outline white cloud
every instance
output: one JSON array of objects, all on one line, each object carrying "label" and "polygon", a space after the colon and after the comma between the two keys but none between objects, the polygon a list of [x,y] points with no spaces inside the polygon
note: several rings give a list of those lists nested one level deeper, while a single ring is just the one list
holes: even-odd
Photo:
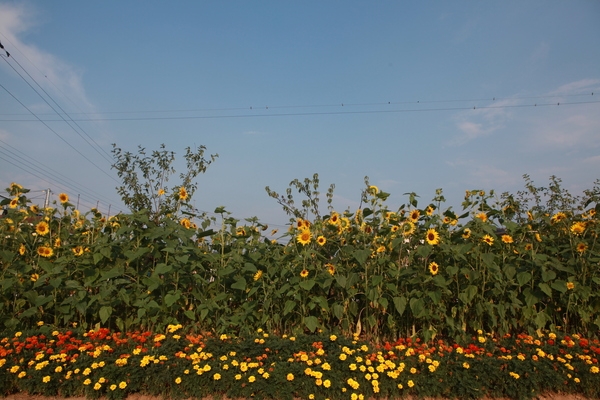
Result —
[{"label": "white cloud", "polygon": [[592,165],[596,165],[600,166],[600,155],[596,155],[598,156],[594,156],[583,159],[583,163]]},{"label": "white cloud", "polygon": [[581,80],[572,82],[565,84],[554,90],[549,93],[551,95],[574,94],[572,93],[576,92],[580,93],[585,92],[590,93],[594,91],[600,91],[600,79],[583,79]]},{"label": "white cloud", "polygon": [[505,124],[512,118],[511,106],[518,104],[519,99],[501,99],[488,104],[483,105],[474,109],[462,112],[455,117],[457,127],[459,134],[450,140],[450,145],[463,145],[471,141],[483,136],[489,135],[498,130],[504,128]]}]

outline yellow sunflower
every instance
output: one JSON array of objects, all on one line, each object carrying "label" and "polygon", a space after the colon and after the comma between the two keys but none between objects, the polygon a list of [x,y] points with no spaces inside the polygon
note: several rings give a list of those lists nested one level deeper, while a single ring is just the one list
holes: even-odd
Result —
[{"label": "yellow sunflower", "polygon": [[43,221],[42,221],[37,224],[35,229],[37,234],[43,236],[48,234],[49,232],[49,226],[47,222]]},{"label": "yellow sunflower", "polygon": [[36,205],[31,205],[29,208],[30,212],[34,214],[37,214],[39,211],[39,207]]},{"label": "yellow sunflower", "polygon": [[301,277],[304,278],[308,277],[309,273],[310,272],[306,269],[303,269],[300,274]]},{"label": "yellow sunflower", "polygon": [[160,196],[163,196],[165,194],[165,190],[162,188],[160,188],[157,193],[159,197]]},{"label": "yellow sunflower", "polygon": [[567,282],[566,285],[567,289],[570,290],[574,289],[575,285],[573,282]]},{"label": "yellow sunflower", "polygon": [[513,243],[514,240],[513,240],[512,236],[505,234],[501,237],[502,242],[508,244]]},{"label": "yellow sunflower", "polygon": [[328,222],[333,225],[339,225],[340,223],[340,217],[338,213],[336,212],[332,212]]},{"label": "yellow sunflower", "polygon": [[475,215],[475,217],[479,219],[483,222],[486,222],[488,219],[487,215],[483,212],[481,212]]},{"label": "yellow sunflower", "polygon": [[237,227],[236,230],[236,235],[239,236],[246,236],[246,232],[244,228],[245,227]]},{"label": "yellow sunflower", "polygon": [[409,218],[411,222],[416,223],[418,220],[420,216],[420,211],[416,209],[414,210],[412,210],[409,215]]},{"label": "yellow sunflower", "polygon": [[371,194],[373,195],[377,195],[379,192],[379,188],[377,186],[373,185],[369,186],[367,191]]},{"label": "yellow sunflower", "polygon": [[491,246],[492,246],[494,242],[494,238],[489,235],[485,235],[482,239],[483,242]]},{"label": "yellow sunflower", "polygon": [[538,242],[542,242],[542,239],[540,234],[539,233],[535,233],[535,240]]},{"label": "yellow sunflower", "polygon": [[181,186],[179,190],[179,199],[183,201],[187,200],[188,198],[188,194],[185,188],[185,187]]},{"label": "yellow sunflower", "polygon": [[416,229],[415,224],[410,221],[405,221],[402,225],[402,232],[403,236],[407,237],[411,235],[415,232]]},{"label": "yellow sunflower", "polygon": [[391,227],[391,232],[393,233],[397,232],[400,228],[398,225],[395,225]]},{"label": "yellow sunflower", "polygon": [[36,282],[39,278],[39,274],[35,273],[30,276],[30,280],[33,282]]},{"label": "yellow sunflower", "polygon": [[465,228],[463,231],[462,236],[465,240],[466,239],[470,238],[471,234],[471,230],[469,228]]},{"label": "yellow sunflower", "polygon": [[59,197],[59,201],[63,204],[69,201],[69,196],[65,193],[60,193],[58,197]]},{"label": "yellow sunflower", "polygon": [[428,244],[432,245],[436,245],[440,243],[439,233],[438,233],[435,229],[431,228],[427,230],[426,235],[426,240]]},{"label": "yellow sunflower", "polygon": [[51,257],[54,253],[53,254],[53,250],[51,247],[41,246],[37,249],[38,256],[39,255],[43,257]]},{"label": "yellow sunflower", "polygon": [[335,266],[333,264],[329,263],[325,264],[325,268],[326,267],[329,274],[333,276],[335,273]]},{"label": "yellow sunflower", "polygon": [[584,253],[588,248],[587,244],[586,244],[582,242],[577,244],[576,249],[579,253]]},{"label": "yellow sunflower", "polygon": [[73,252],[75,256],[80,256],[84,254],[84,248],[81,246],[76,246],[76,247],[72,249],[72,253]]},{"label": "yellow sunflower", "polygon": [[18,251],[21,256],[23,256],[24,255],[26,251],[26,246],[25,248],[24,244],[20,244],[19,250]]},{"label": "yellow sunflower", "polygon": [[258,270],[255,274],[253,278],[254,281],[258,281],[262,276],[263,274],[262,270]]},{"label": "yellow sunflower", "polygon": [[566,214],[563,212],[558,212],[552,216],[551,219],[551,223],[553,223],[554,224],[564,220],[567,218]]},{"label": "yellow sunflower", "polygon": [[309,244],[311,241],[312,235],[309,229],[303,229],[297,237],[297,240],[299,244],[305,245]]},{"label": "yellow sunflower", "polygon": [[432,275],[436,275],[439,271],[439,265],[435,262],[431,262],[428,267],[429,271]]},{"label": "yellow sunflower", "polygon": [[325,237],[323,236],[318,236],[317,240],[317,244],[321,246],[323,246],[326,242],[327,241]]},{"label": "yellow sunflower", "polygon": [[586,228],[586,224],[582,222],[575,222],[570,228],[571,233],[578,236],[582,234],[585,230]]},{"label": "yellow sunflower", "polygon": [[16,198],[14,198],[10,201],[9,206],[9,207],[14,209],[15,208],[17,207],[19,199],[17,196]]},{"label": "yellow sunflower", "polygon": [[531,251],[533,249],[533,245],[529,243],[528,242],[525,246],[525,250],[527,251]]},{"label": "yellow sunflower", "polygon": [[377,249],[376,252],[379,253],[384,253],[386,251],[386,247],[384,245],[380,245]]},{"label": "yellow sunflower", "polygon": [[451,224],[449,223],[453,220],[450,217],[446,216],[444,216],[443,220],[443,224]]},{"label": "yellow sunflower", "polygon": [[431,216],[434,212],[434,208],[430,205],[426,208],[425,212],[427,216]]}]

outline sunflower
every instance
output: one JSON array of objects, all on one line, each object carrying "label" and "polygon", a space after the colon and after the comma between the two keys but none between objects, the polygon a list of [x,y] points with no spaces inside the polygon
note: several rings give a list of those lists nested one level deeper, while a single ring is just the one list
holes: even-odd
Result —
[{"label": "sunflower", "polygon": [[529,243],[528,242],[525,246],[525,250],[527,251],[531,251],[533,249],[533,245]]},{"label": "sunflower", "polygon": [[427,216],[431,216],[433,214],[434,210],[434,208],[430,205],[426,208],[425,212]]},{"label": "sunflower", "polygon": [[551,219],[551,223],[557,223],[567,218],[566,214],[563,212],[558,212],[552,216]]},{"label": "sunflower", "polygon": [[575,285],[573,282],[567,282],[566,285],[567,289],[570,290],[574,289]]},{"label": "sunflower", "polygon": [[398,225],[395,225],[391,227],[391,232],[393,233],[397,232],[400,228]]},{"label": "sunflower", "polygon": [[19,200],[19,199],[20,198],[16,197],[12,199],[9,204],[9,207],[14,209],[15,208],[17,207]]},{"label": "sunflower", "polygon": [[159,197],[164,195],[165,194],[165,190],[162,188],[160,188],[157,193],[157,194]]},{"label": "sunflower", "polygon": [[386,251],[386,247],[384,245],[380,245],[377,249],[376,252],[379,253],[384,253]]},{"label": "sunflower", "polygon": [[339,225],[340,221],[340,217],[338,213],[336,212],[332,212],[328,222],[333,225]]},{"label": "sunflower", "polygon": [[372,227],[364,222],[363,222],[360,229],[364,232],[368,234],[372,233]]},{"label": "sunflower", "polygon": [[333,264],[329,263],[325,264],[325,268],[326,267],[329,274],[333,276],[335,273],[335,266]]},{"label": "sunflower", "polygon": [[464,239],[468,239],[471,235],[471,230],[469,228],[465,228],[463,231],[462,236]]},{"label": "sunflower", "polygon": [[24,244],[20,244],[19,250],[18,251],[21,256],[23,256],[24,255],[26,251],[26,246],[25,248]]},{"label": "sunflower", "polygon": [[179,190],[179,199],[183,201],[187,200],[188,198],[188,194],[185,188],[185,187],[181,186]]},{"label": "sunflower", "polygon": [[60,238],[56,238],[54,242],[54,247],[60,247],[61,245],[61,240]]},{"label": "sunflower", "polygon": [[578,252],[583,254],[588,248],[587,244],[581,242],[577,244],[576,249]]},{"label": "sunflower", "polygon": [[483,212],[481,212],[475,215],[475,217],[479,219],[483,222],[486,222],[488,219],[487,215]]},{"label": "sunflower", "polygon": [[326,242],[327,241],[325,237],[323,236],[318,236],[317,240],[317,244],[321,246],[323,246]]},{"label": "sunflower", "polygon": [[377,186],[373,185],[372,185],[367,188],[368,193],[369,193],[373,195],[377,195],[379,192],[379,188]]},{"label": "sunflower", "polygon": [[246,232],[244,228],[245,227],[237,227],[236,230],[236,235],[239,236],[246,236]]},{"label": "sunflower", "polygon": [[409,215],[409,218],[411,222],[416,223],[418,220],[420,216],[420,211],[416,209],[412,211],[411,211]]},{"label": "sunflower", "polygon": [[38,256],[39,255],[43,257],[50,257],[54,254],[52,249],[51,247],[41,246],[37,249]]},{"label": "sunflower", "polygon": [[450,217],[446,216],[444,216],[443,220],[443,224],[450,224],[452,220]]},{"label": "sunflower", "polygon": [[271,236],[275,235],[278,231],[278,229],[273,229],[271,232]]},{"label": "sunflower", "polygon": [[37,214],[39,211],[39,207],[36,205],[31,205],[29,208],[30,212],[34,214]]},{"label": "sunflower", "polygon": [[263,274],[262,270],[258,270],[255,274],[253,278],[254,281],[258,281],[262,276]]},{"label": "sunflower", "polygon": [[484,237],[483,235],[482,241],[490,246],[492,246],[494,242],[494,238],[489,235],[485,235]]},{"label": "sunflower", "polygon": [[35,229],[37,234],[43,236],[48,234],[49,232],[49,226],[47,222],[43,221],[42,221],[37,224]]},{"label": "sunflower", "polygon": [[84,251],[84,248],[81,246],[76,246],[76,247],[72,249],[72,253],[73,252],[75,256],[79,256],[83,255]]},{"label": "sunflower", "polygon": [[303,269],[300,274],[301,277],[304,278],[308,277],[309,273],[310,272],[306,269]]},{"label": "sunflower", "polygon": [[513,240],[512,236],[505,234],[501,237],[502,242],[508,244],[513,243],[514,240]]},{"label": "sunflower", "polygon": [[310,227],[310,222],[301,218],[297,218],[296,224],[296,228],[301,230],[304,229],[309,229]]},{"label": "sunflower", "polygon": [[36,282],[39,278],[39,274],[35,273],[30,276],[30,280],[33,282]]},{"label": "sunflower", "polygon": [[416,229],[415,224],[414,224],[410,221],[405,221],[402,225],[401,227],[403,236],[407,237],[411,235],[415,232]]},{"label": "sunflower", "polygon": [[586,228],[586,224],[582,222],[575,222],[570,228],[571,233],[572,233],[579,236],[580,235],[584,232]]},{"label": "sunflower", "polygon": [[429,270],[432,275],[436,275],[439,271],[439,265],[435,262],[431,262],[428,267]]},{"label": "sunflower", "polygon": [[440,243],[439,233],[438,233],[435,229],[431,228],[427,230],[426,235],[426,240],[428,244],[432,245],[436,245]]},{"label": "sunflower", "polygon": [[303,229],[297,237],[297,240],[299,244],[305,245],[309,244],[311,241],[312,235],[309,229]]},{"label": "sunflower", "polygon": [[58,197],[59,197],[59,201],[63,204],[69,201],[69,196],[65,193],[60,193]]}]

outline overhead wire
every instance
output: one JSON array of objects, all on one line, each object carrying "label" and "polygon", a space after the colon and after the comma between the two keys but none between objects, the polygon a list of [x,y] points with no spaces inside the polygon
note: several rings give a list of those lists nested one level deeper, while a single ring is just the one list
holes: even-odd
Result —
[{"label": "overhead wire", "polygon": [[[105,202],[111,204],[118,204],[118,202],[83,185],[78,184],[63,174],[55,170],[48,166],[43,164],[12,146],[1,139],[0,138],[0,143],[11,150],[14,153],[21,158],[17,158],[8,154],[20,164],[25,164],[21,159],[27,159],[27,166],[35,169],[36,172],[43,175],[51,181],[45,180],[45,181],[51,184],[57,182],[66,187],[71,191],[86,195],[88,198],[100,199]],[[2,148],[0,145],[0,152],[2,152]],[[118,209],[122,211],[119,207]]]}]

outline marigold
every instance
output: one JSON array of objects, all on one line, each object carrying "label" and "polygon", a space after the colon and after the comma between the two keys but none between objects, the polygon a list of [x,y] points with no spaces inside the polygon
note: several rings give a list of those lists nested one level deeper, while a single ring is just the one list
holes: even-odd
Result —
[{"label": "marigold", "polygon": [[294,379],[294,375],[292,373],[288,373],[286,377],[287,381],[293,381]]},{"label": "marigold", "polygon": [[567,282],[566,285],[567,289],[570,290],[574,289],[575,285],[573,282]]},{"label": "marigold", "polygon": [[426,239],[427,243],[431,245],[435,245],[439,244],[440,240],[439,237],[439,233],[434,229],[432,228],[427,230],[426,235]]}]

